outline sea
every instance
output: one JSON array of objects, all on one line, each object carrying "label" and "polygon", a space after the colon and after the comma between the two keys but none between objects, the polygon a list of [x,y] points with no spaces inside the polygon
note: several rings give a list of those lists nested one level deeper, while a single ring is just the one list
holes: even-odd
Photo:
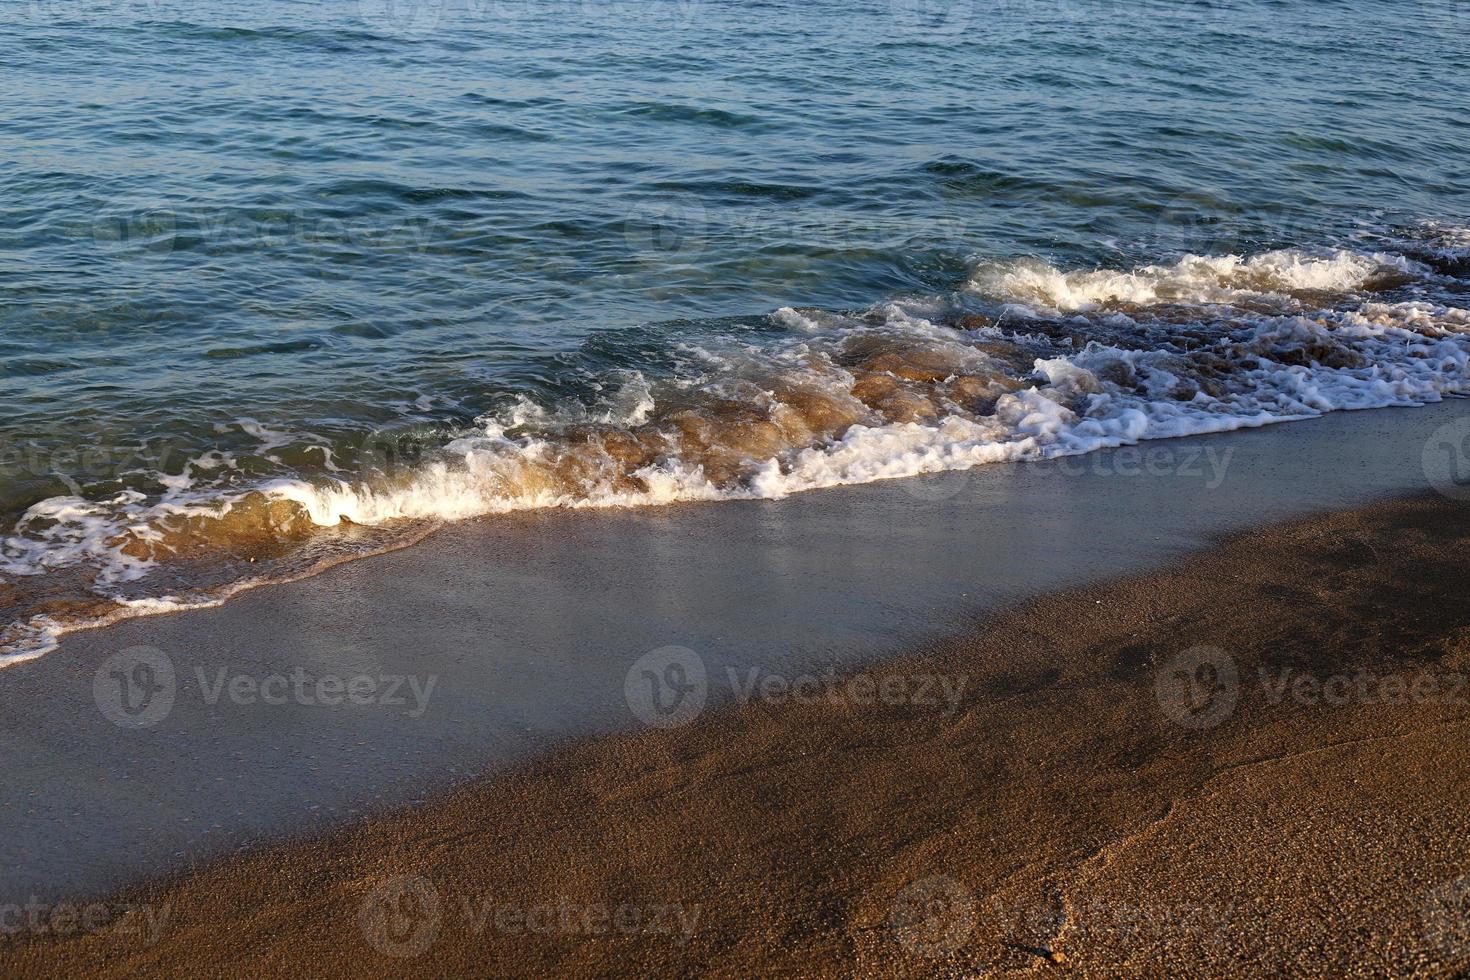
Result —
[{"label": "sea", "polygon": [[71,629],[226,601],[233,594],[418,541],[446,523],[528,509],[649,506],[759,498],[1316,417],[1330,411],[1424,404],[1470,392],[1470,2],[1441,0],[0,0],[0,666],[44,655]]}]

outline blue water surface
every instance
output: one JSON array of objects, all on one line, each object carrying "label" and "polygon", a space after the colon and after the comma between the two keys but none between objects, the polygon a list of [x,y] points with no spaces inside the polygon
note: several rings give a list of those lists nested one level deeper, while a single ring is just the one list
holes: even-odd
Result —
[{"label": "blue water surface", "polygon": [[[403,420],[463,424],[513,397],[573,398],[612,368],[656,369],[682,341],[711,329],[776,330],[768,315],[786,304],[852,310],[889,297],[952,291],[976,259],[1032,255],[1072,268],[1341,241],[1367,230],[1470,215],[1470,124],[1464,78],[1470,5],[1458,0],[954,0],[606,0],[100,0],[3,0],[0,26],[0,509],[13,514],[43,498],[171,469],[210,447],[305,461],[311,436],[335,442]],[[239,418],[288,435],[279,446],[246,433]]]}]

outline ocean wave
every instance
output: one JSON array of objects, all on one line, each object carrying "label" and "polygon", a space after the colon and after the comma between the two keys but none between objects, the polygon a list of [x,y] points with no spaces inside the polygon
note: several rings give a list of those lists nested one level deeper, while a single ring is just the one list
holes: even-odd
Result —
[{"label": "ocean wave", "polygon": [[1316,253],[1287,249],[1251,256],[1187,256],[1171,266],[1146,266],[1129,270],[1059,270],[1040,260],[988,264],[975,271],[969,287],[987,295],[1020,303],[1044,312],[1064,312],[1135,308],[1171,304],[1188,306],[1264,304],[1283,309],[1298,306],[1315,294],[1341,294],[1400,285],[1422,276],[1429,270],[1402,255],[1334,250]]},{"label": "ocean wave", "polygon": [[1452,272],[1470,251],[1464,230],[1435,227],[1407,243],[1373,242],[1371,249],[1286,249],[1245,256],[1188,256],[1174,263],[1114,269],[1061,269],[1038,259],[977,263],[957,301],[893,301],[855,312],[782,308],[762,328],[680,342],[670,370],[610,369],[593,385],[597,398],[542,403],[523,396],[468,425],[409,429],[415,452],[402,453],[401,431],[364,439],[349,464],[326,442],[239,420],[227,426],[256,440],[254,456],[286,468],[288,448],[305,440],[321,462],[316,475],[247,476],[234,456],[218,450],[199,455],[149,493],[133,489],[91,499],[74,493],[37,502],[0,546],[0,665],[38,656],[68,630],[221,601],[244,588],[306,575],[336,562],[416,541],[442,522],[528,509],[608,507],[784,496],[798,492],[1010,461],[1051,458],[1138,442],[1292,421],[1339,410],[1416,405],[1470,392],[1470,312],[1456,301],[1466,293]]}]

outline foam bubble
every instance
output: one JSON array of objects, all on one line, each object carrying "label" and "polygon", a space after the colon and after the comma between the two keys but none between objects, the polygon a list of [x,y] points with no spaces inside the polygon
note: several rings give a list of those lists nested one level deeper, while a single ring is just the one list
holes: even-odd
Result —
[{"label": "foam bubble", "polygon": [[[11,624],[0,628],[0,666],[42,654],[67,630],[218,603],[241,589],[312,573],[325,565],[415,540],[439,523],[526,509],[653,506],[680,501],[761,498],[1008,461],[1050,458],[1149,440],[1216,432],[1313,417],[1325,412],[1424,403],[1470,392],[1470,317],[1453,289],[1431,289],[1446,274],[1390,251],[1284,250],[1252,256],[1189,256],[1176,263],[1123,270],[1062,270],[1033,260],[979,265],[968,283],[972,299],[990,304],[991,315],[962,314],[940,302],[889,302],[852,314],[782,308],[772,319],[788,329],[753,343],[748,333],[675,344],[680,370],[659,376],[622,368],[600,378],[596,402],[547,405],[524,396],[436,442],[411,467],[383,473],[350,472],[318,436],[298,436],[244,418],[220,427],[254,437],[257,457],[279,461],[288,445],[322,448],[322,476],[251,476],[222,448],[189,460],[178,475],[159,474],[156,495],[129,490],[92,500],[73,494],[35,503],[0,545]],[[1433,248],[1451,248],[1439,230]]]},{"label": "foam bubble", "polygon": [[1190,305],[1236,305],[1250,301],[1288,307],[1304,292],[1341,293],[1356,291],[1387,275],[1419,275],[1428,270],[1401,256],[1383,253],[1358,253],[1342,250],[1313,253],[1289,248],[1253,256],[1187,256],[1171,266],[1150,265],[1128,270],[1060,270],[1040,260],[982,264],[973,274],[968,287],[982,295],[1048,312],[1087,311],[1110,307],[1135,308],[1167,304]]}]

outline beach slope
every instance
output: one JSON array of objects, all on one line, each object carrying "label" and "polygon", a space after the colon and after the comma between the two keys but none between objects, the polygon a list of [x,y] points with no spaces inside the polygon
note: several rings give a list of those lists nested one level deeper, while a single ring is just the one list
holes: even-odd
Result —
[{"label": "beach slope", "polygon": [[1085,974],[1451,975],[1470,964],[1470,761],[1466,755],[1470,620],[1462,589],[1470,574],[1470,507],[1419,497],[1252,531],[1161,571],[1031,601],[976,622],[961,635],[822,685],[814,698],[767,690],[680,727],[582,741],[443,798],[322,837],[250,853],[122,896],[136,914],[106,929],[63,937],[24,930],[0,944],[5,974],[382,975],[847,974],[969,975],[1069,968]]}]

